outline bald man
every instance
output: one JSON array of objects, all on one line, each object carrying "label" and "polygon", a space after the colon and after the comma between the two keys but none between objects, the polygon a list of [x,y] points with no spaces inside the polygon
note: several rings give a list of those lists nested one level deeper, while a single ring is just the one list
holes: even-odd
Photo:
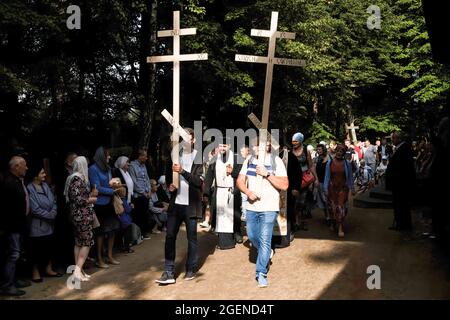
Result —
[{"label": "bald man", "polygon": [[27,232],[27,221],[26,217],[30,210],[28,193],[25,187],[23,180],[28,169],[25,159],[14,155],[9,162],[9,171],[4,175],[0,191],[2,209],[0,213],[1,228],[7,243],[5,262],[2,268],[0,287],[0,294],[10,296],[20,296],[25,294],[25,291],[18,289],[30,285],[26,282],[16,280],[16,265],[20,255],[21,247],[21,237]]}]

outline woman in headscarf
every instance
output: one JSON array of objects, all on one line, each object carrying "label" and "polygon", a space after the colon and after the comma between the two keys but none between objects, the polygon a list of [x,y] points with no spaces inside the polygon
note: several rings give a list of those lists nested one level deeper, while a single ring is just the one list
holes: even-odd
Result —
[{"label": "woman in headscarf", "polygon": [[[304,134],[298,132],[293,135],[292,140],[292,153],[297,160],[302,172],[302,177],[306,176],[306,175],[314,177],[314,181],[318,183],[317,175],[315,169],[310,151],[309,152],[304,144]],[[311,213],[312,205],[312,193],[313,185],[311,180],[310,184],[301,187],[299,191],[295,193],[296,201],[296,211],[300,213],[298,218],[299,218],[300,225],[295,225],[294,230],[295,231],[300,229],[307,230],[306,225],[305,219],[308,219],[312,217]]]},{"label": "woman in headscarf", "polygon": [[337,226],[339,237],[344,237],[344,233],[343,224],[348,212],[347,202],[348,202],[349,191],[352,191],[353,196],[355,194],[353,182],[352,165],[350,161],[345,160],[344,156],[347,149],[345,145],[341,144],[336,146],[335,152],[335,156],[329,160],[326,166],[324,184],[324,190],[327,195],[328,201],[328,209],[333,221],[332,227],[334,230]]},{"label": "woman in headscarf", "polygon": [[122,231],[121,233],[123,246],[123,250],[128,253],[133,253],[134,251],[131,247],[134,242],[137,241],[136,236],[136,232],[132,232],[134,228],[139,228],[135,225],[133,225],[131,213],[133,207],[131,199],[133,193],[134,185],[133,181],[128,171],[129,165],[129,158],[125,156],[120,156],[116,161],[114,166],[113,173],[113,178],[119,178],[123,187],[121,198],[123,202],[124,206],[124,213],[119,217],[121,224]]},{"label": "woman in headscarf", "polygon": [[94,243],[93,236],[93,232],[95,217],[93,206],[96,203],[98,191],[94,190],[90,191],[88,175],[88,167],[86,157],[78,156],[73,162],[73,173],[67,179],[65,185],[64,195],[68,204],[73,224],[75,240],[74,252],[74,256],[76,267],[74,274],[76,278],[82,281],[88,281],[90,276],[83,272],[83,267],[88,255],[91,247]]},{"label": "woman in headscarf", "polygon": [[89,180],[92,188],[98,189],[99,195],[95,204],[94,209],[100,223],[100,227],[96,229],[97,251],[97,267],[102,268],[107,268],[110,266],[104,262],[103,255],[103,244],[106,236],[108,239],[108,259],[110,264],[117,265],[121,263],[113,258],[113,248],[115,236],[115,232],[120,229],[120,222],[115,212],[113,202],[113,198],[115,191],[111,185],[112,175],[111,169],[108,164],[110,158],[109,151],[100,146],[96,151],[93,159],[95,163],[89,167]]}]

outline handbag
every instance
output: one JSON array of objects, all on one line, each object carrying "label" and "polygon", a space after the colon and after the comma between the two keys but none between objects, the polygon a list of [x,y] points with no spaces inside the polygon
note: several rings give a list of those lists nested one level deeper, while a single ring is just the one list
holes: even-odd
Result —
[{"label": "handbag", "polygon": [[100,224],[96,214],[94,212],[93,217],[93,229],[100,227]]},{"label": "handbag", "polygon": [[125,210],[124,209],[123,202],[121,198],[117,195],[114,195],[113,198],[113,204],[115,212],[119,216],[123,214]]},{"label": "handbag", "polygon": [[302,176],[301,187],[303,189],[307,187],[316,180],[314,176],[308,168],[308,170],[304,172]]}]

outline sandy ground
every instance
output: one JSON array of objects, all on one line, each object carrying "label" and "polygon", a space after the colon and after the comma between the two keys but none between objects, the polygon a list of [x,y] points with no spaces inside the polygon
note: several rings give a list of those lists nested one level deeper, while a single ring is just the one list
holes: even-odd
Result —
[{"label": "sandy ground", "polygon": [[[153,282],[162,274],[164,263],[164,233],[156,235],[135,248],[135,254],[118,255],[121,265],[102,270],[92,267],[86,271],[92,274],[92,281],[83,284],[80,290],[69,290],[66,285],[67,276],[60,278],[46,278],[43,283],[26,288],[27,294],[17,299],[215,299],[237,300],[242,299],[433,299],[450,299],[450,258],[430,240],[419,236],[421,230],[417,230],[409,237],[387,229],[392,221],[392,210],[353,209],[349,213],[346,237],[339,240],[321,221],[321,211],[314,211],[313,219],[309,221],[309,230],[299,232],[289,248],[277,249],[269,274],[269,288],[259,289],[254,278],[255,264],[248,247],[239,244],[235,249],[223,251],[216,249],[216,236],[199,229],[199,245],[200,267],[197,278],[191,281],[183,281],[186,249],[185,230],[180,231],[177,249],[177,281],[175,285],[161,286]],[[368,290],[366,283],[368,276],[367,267],[371,265],[378,265],[381,269],[381,290]],[[420,218],[417,212],[415,218]]]}]

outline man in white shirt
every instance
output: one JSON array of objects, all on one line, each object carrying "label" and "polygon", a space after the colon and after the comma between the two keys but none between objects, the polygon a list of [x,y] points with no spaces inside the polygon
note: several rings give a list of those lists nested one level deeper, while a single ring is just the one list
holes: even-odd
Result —
[{"label": "man in white shirt", "polygon": [[[246,209],[247,232],[249,239],[254,247],[258,250],[258,255],[256,265],[256,278],[259,287],[267,287],[268,283],[267,278],[267,268],[272,254],[271,243],[273,228],[280,209],[280,201],[279,190],[287,190],[289,184],[286,169],[281,159],[277,156],[270,154],[271,148],[269,142],[267,146],[265,157],[265,166],[258,165],[259,143],[259,139],[255,138],[251,143],[254,155],[245,160],[239,175],[237,182],[237,186],[241,191],[247,195],[248,201]],[[262,187],[258,189],[258,176],[263,176]],[[262,190],[260,195],[255,194],[256,190]]]},{"label": "man in white shirt", "polygon": [[171,198],[167,216],[167,227],[165,245],[165,269],[162,275],[156,282],[163,284],[171,284],[175,283],[175,272],[176,240],[181,224],[185,222],[188,245],[185,280],[191,280],[195,278],[198,265],[197,221],[202,215],[202,199],[203,169],[201,153],[193,148],[195,142],[194,135],[194,130],[190,128],[185,129],[190,135],[191,139],[191,143],[182,142],[183,149],[180,158],[180,163],[174,163],[172,166],[172,171],[180,174],[180,187],[178,188],[172,184],[172,175],[167,175],[167,180],[171,194]]}]

